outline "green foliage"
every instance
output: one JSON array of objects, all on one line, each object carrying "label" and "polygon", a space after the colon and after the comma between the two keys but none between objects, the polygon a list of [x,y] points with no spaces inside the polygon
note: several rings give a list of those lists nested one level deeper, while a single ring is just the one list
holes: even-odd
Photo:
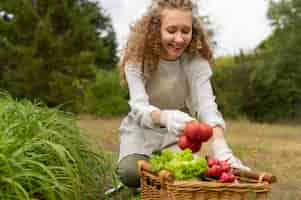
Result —
[{"label": "green foliage", "polygon": [[90,148],[91,144],[77,127],[73,116],[59,111],[55,109],[50,109],[41,104],[34,104],[25,100],[18,102],[5,94],[1,94],[0,103],[0,191],[0,199],[24,199],[28,200],[33,199],[58,200],[81,199],[99,199],[101,194],[104,192],[105,160],[102,154],[92,152]]},{"label": "green foliage", "polygon": [[243,113],[243,104],[245,97],[244,93],[248,87],[248,83],[250,71],[250,66],[244,61],[253,59],[250,57],[245,58],[245,56],[241,55],[236,57],[224,57],[217,59],[213,69],[214,73],[213,77],[212,82],[215,92],[217,98],[217,102],[221,111],[225,117],[235,119],[240,117]]},{"label": "green foliage", "polygon": [[98,115],[107,117],[116,116],[127,113],[129,111],[128,100],[128,91],[120,86],[119,75],[117,70],[110,71],[100,70],[97,73],[97,75],[95,83],[91,84],[86,92],[85,101],[85,106],[84,111]]},{"label": "green foliage", "polygon": [[41,100],[51,106],[62,104],[64,109],[78,111],[83,102],[85,90],[89,82],[95,81],[96,75],[96,69],[100,68],[107,69],[112,69],[117,62],[115,34],[112,27],[110,19],[102,13],[103,11],[97,4],[88,1],[68,0],[67,1],[57,0],[44,1],[38,0],[31,1],[9,0],[2,0],[0,3],[0,9],[15,16],[12,21],[6,21],[0,18],[0,87],[9,91],[12,95],[16,97]]},{"label": "green foliage", "polygon": [[226,116],[234,117],[240,115],[245,115],[252,119],[263,121],[284,121],[301,118],[301,45],[301,28],[301,0],[284,0],[282,1],[271,1],[268,14],[274,29],[272,34],[256,48],[254,52],[247,55],[242,54],[233,58],[234,62],[231,62],[231,58],[223,58],[218,61],[215,70],[214,85],[217,91],[217,98],[222,110]]},{"label": "green foliage", "polygon": [[286,0],[276,1],[270,0],[270,4],[268,12],[268,16],[271,21],[273,26],[277,29],[284,29],[290,26],[297,26],[300,22],[301,18],[300,14],[301,10],[301,1],[299,0]]},{"label": "green foliage", "polygon": [[230,56],[223,56],[225,57],[220,57],[217,59],[216,59],[214,64],[215,68],[220,69],[218,68],[233,67],[235,65],[235,61],[234,57]]},{"label": "green foliage", "polygon": [[274,31],[272,35],[259,46],[256,51],[256,59],[250,77],[250,83],[246,96],[247,94],[249,100],[245,105],[245,112],[251,117],[255,119],[272,121],[276,120],[291,119],[301,117],[301,48],[299,44],[301,43],[301,30],[300,26],[301,20],[301,0],[283,0],[285,1],[273,2],[270,3],[269,16],[274,27]]},{"label": "green foliage", "polygon": [[192,153],[190,149],[185,149],[184,151],[178,152],[173,152],[169,150],[164,150],[161,155],[155,155],[150,159],[150,163],[153,168],[155,171],[159,171],[164,169],[167,170],[173,174],[177,180],[185,180],[189,179],[200,178],[204,175],[207,170],[208,167],[206,159],[202,157],[195,158]]}]

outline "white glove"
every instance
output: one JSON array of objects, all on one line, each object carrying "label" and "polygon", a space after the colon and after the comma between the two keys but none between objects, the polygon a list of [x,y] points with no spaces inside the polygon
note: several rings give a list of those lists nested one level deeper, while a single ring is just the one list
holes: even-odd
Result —
[{"label": "white glove", "polygon": [[185,127],[187,122],[193,121],[196,120],[188,115],[188,114],[178,110],[162,110],[160,114],[160,123],[166,127],[168,131],[169,132],[175,134],[177,137],[182,132]]},{"label": "white glove", "polygon": [[248,171],[252,170],[248,167],[242,164],[242,162],[234,156],[232,151],[227,144],[225,140],[226,139],[220,138],[216,139],[214,139],[211,144],[212,154],[214,155],[212,155],[214,159],[226,161],[230,164],[231,167],[247,171]]}]

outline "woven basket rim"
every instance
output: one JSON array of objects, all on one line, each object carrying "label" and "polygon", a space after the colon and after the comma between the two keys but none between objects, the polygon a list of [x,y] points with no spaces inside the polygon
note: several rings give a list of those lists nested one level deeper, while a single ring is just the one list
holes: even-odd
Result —
[{"label": "woven basket rim", "polygon": [[240,183],[223,183],[211,181],[193,180],[185,180],[187,181],[181,180],[174,180],[176,181],[168,182],[169,181],[165,182],[168,184],[172,184],[176,186],[199,186],[218,187],[222,187],[226,188],[229,187],[233,188],[252,187],[254,188],[259,187],[266,187],[270,185],[270,184],[266,182],[252,183],[238,182]]},{"label": "woven basket rim", "polygon": [[166,186],[169,188],[177,188],[177,190],[183,190],[188,191],[186,190],[193,191],[203,190],[220,191],[238,191],[236,192],[242,191],[240,192],[249,191],[254,191],[261,192],[270,191],[271,187],[269,183],[265,182],[261,183],[245,183],[239,182],[241,183],[222,183],[206,181],[200,181],[202,180],[198,181],[181,181],[165,182]]},{"label": "woven basket rim", "polygon": [[139,176],[142,177],[148,177],[152,179],[156,179],[156,181],[160,182],[163,187],[168,186],[166,187],[188,188],[197,190],[199,188],[204,188],[216,190],[219,190],[219,188],[223,189],[244,190],[255,190],[270,191],[271,189],[271,184],[265,181],[250,183],[246,182],[232,183],[223,183],[210,181],[194,180],[176,180],[173,178],[171,178],[172,174],[165,170],[160,171],[160,173],[156,173],[152,171],[150,167],[146,161],[142,161],[140,164],[139,171]]}]

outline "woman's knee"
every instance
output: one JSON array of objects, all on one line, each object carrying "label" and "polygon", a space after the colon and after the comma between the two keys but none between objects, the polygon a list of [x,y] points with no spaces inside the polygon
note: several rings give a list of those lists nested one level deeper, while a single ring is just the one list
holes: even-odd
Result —
[{"label": "woman's knee", "polygon": [[139,160],[148,160],[149,157],[147,155],[137,154],[132,154],[125,157],[121,160],[120,161],[117,168],[117,173],[119,177],[123,184],[129,187],[139,187],[140,185],[140,181],[138,173],[137,162]]}]

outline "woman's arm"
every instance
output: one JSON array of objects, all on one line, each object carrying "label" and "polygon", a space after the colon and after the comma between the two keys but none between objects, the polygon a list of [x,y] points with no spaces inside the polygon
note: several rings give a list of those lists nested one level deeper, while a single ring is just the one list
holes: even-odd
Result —
[{"label": "woman's arm", "polygon": [[188,72],[192,97],[192,107],[195,112],[197,112],[197,118],[200,120],[205,122],[214,127],[218,126],[225,129],[225,122],[221,114],[218,109],[215,99],[210,81],[212,74],[211,68],[207,60],[204,59],[199,56],[193,59],[190,64]]},{"label": "woman's arm", "polygon": [[211,148],[214,158],[220,160],[225,160],[233,167],[248,171],[251,169],[244,165],[243,165],[241,161],[234,156],[232,151],[228,145],[225,139],[224,134],[226,125],[222,116],[218,109],[213,92],[211,85],[210,80],[212,73],[211,69],[207,61],[201,58],[200,58],[193,61],[190,67],[191,67],[189,71],[192,96],[192,105],[193,109],[197,112],[198,119],[207,123],[213,127],[213,136],[211,142]]},{"label": "woman's arm", "polygon": [[130,96],[129,104],[131,109],[130,113],[129,113],[138,124],[143,127],[152,128],[156,125],[157,119],[158,118],[154,116],[150,113],[156,112],[160,112],[160,109],[154,106],[149,104],[149,98],[146,92],[145,87],[144,80],[141,72],[138,67],[132,64],[126,66],[125,71],[126,78],[128,85]]},{"label": "woman's arm", "polygon": [[153,121],[154,124],[159,125],[160,124],[160,120],[161,114],[160,116],[161,111],[154,111],[152,112],[151,113],[151,117]]},{"label": "woman's arm", "polygon": [[225,138],[224,137],[224,128],[223,128],[219,126],[215,126],[214,128],[213,126],[213,139]]},{"label": "woman's arm", "polygon": [[225,130],[225,123],[223,118],[222,115],[218,109],[218,107],[215,101],[215,97],[211,86],[210,80],[209,79],[199,84],[196,83],[196,91],[197,97],[196,95],[197,101],[197,108],[198,118],[206,122],[212,126],[217,126],[221,127]]}]

